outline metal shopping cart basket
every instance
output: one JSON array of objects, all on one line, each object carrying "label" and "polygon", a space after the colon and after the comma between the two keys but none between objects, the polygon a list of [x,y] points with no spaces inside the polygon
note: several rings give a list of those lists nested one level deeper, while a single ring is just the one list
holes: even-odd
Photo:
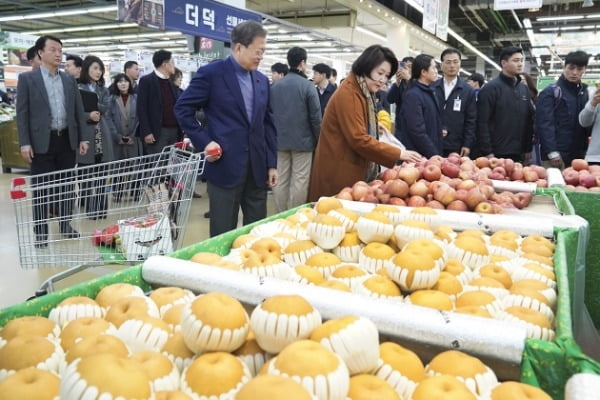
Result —
[{"label": "metal shopping cart basket", "polygon": [[113,162],[81,167],[33,176],[12,178],[10,193],[14,206],[21,268],[62,267],[66,270],[47,279],[35,294],[39,296],[54,290],[53,284],[88,267],[112,264],[136,264],[153,255],[166,254],[180,247],[183,242],[184,232],[190,209],[197,174],[202,173],[205,159],[203,153],[193,153],[184,149],[185,145],[178,144],[164,148],[162,152]]}]

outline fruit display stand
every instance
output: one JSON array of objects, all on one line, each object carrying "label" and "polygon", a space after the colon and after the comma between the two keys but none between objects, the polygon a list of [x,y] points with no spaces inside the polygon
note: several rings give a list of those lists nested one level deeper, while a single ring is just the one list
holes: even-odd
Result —
[{"label": "fruit display stand", "polygon": [[[386,302],[378,303],[351,293],[322,292],[329,289],[295,285],[291,282],[256,277],[245,273],[194,265],[184,261],[201,251],[226,255],[237,237],[248,232],[256,225],[293,214],[296,210],[290,210],[284,213],[174,252],[171,256],[182,261],[160,258],[148,260],[145,266],[139,265],[26,302],[0,311],[0,326],[17,317],[28,315],[45,315],[63,299],[74,295],[94,297],[101,288],[113,283],[132,283],[147,291],[153,289],[150,281],[159,282],[166,285],[191,286],[197,291],[222,291],[249,303],[261,302],[271,291],[286,289],[302,295],[324,308],[322,315],[327,318],[348,314],[360,313],[374,320],[382,335],[393,338],[402,344],[417,345],[423,350],[439,348],[459,348],[492,361],[504,368],[498,375],[543,387],[555,399],[564,399],[564,385],[571,375],[581,372],[600,373],[600,366],[581,353],[573,337],[572,320],[572,284],[570,277],[574,276],[577,254],[578,231],[574,219],[565,220],[564,227],[557,227],[553,219],[539,217],[534,220],[518,216],[480,215],[472,213],[445,212],[443,216],[465,228],[478,227],[487,231],[509,227],[523,234],[541,233],[556,237],[555,267],[558,287],[558,306],[556,318],[556,341],[526,340],[524,330],[491,320],[489,325],[476,318],[420,308],[415,312],[412,305],[393,305],[397,309],[391,310],[392,305]],[[560,201],[565,201],[564,208],[569,206],[560,191],[552,194]],[[433,326],[433,331],[424,329]]]}]

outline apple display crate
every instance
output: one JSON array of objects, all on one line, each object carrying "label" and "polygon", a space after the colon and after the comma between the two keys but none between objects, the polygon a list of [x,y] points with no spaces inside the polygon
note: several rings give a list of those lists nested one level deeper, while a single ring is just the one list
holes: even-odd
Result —
[{"label": "apple display crate", "polygon": [[53,290],[53,283],[88,267],[110,264],[133,264],[141,262],[150,256],[170,253],[181,246],[192,199],[197,174],[202,172],[204,161],[203,154],[187,152],[180,144],[163,148],[163,152],[118,161],[69,169],[41,175],[12,178],[10,193],[14,208],[21,268],[61,267],[67,269],[43,282],[37,296]]}]

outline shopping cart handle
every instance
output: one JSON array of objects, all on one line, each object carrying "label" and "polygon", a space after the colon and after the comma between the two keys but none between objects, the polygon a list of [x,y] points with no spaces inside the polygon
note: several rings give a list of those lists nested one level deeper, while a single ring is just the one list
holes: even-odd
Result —
[{"label": "shopping cart handle", "polygon": [[17,188],[26,184],[26,182],[25,178],[21,177],[16,177],[18,178],[12,178],[11,180],[11,184],[10,195],[11,199],[16,200],[24,198],[27,196],[26,192]]}]

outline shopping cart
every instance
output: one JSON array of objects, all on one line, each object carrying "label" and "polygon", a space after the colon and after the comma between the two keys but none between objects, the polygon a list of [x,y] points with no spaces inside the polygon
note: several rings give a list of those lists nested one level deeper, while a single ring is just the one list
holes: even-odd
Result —
[{"label": "shopping cart", "polygon": [[205,159],[203,153],[193,153],[188,151],[183,143],[163,148],[163,152],[112,162],[64,170],[41,175],[12,178],[10,194],[14,207],[18,239],[20,262],[22,268],[62,267],[68,269],[45,280],[35,296],[43,295],[54,290],[54,283],[89,267],[116,264],[130,265],[139,263],[150,256],[166,254],[178,248],[182,245],[197,175],[202,173]]}]

